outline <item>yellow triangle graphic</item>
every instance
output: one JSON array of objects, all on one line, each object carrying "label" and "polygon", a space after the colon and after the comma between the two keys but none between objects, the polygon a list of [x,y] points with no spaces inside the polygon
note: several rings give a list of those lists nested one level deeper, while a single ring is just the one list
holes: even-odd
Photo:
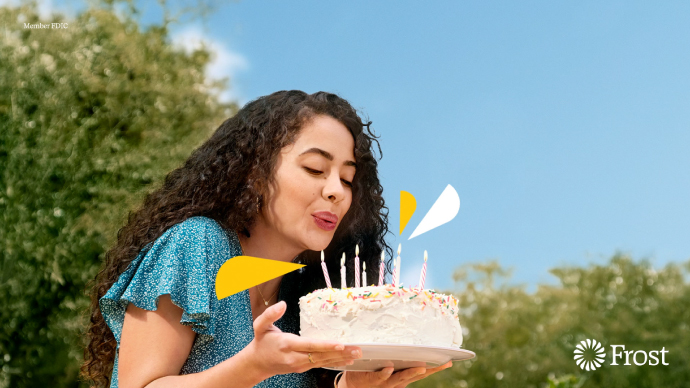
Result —
[{"label": "yellow triangle graphic", "polygon": [[237,256],[225,262],[218,271],[215,284],[217,297],[219,300],[250,288],[257,285],[293,271],[305,266],[305,265],[265,259],[248,256]]},{"label": "yellow triangle graphic", "polygon": [[400,234],[401,236],[404,229],[414,213],[417,205],[415,197],[410,193],[405,191],[401,191],[400,194]]}]

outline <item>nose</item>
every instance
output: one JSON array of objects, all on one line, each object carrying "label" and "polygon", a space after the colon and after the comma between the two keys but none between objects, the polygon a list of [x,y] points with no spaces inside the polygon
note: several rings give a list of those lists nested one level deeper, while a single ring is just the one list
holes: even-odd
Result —
[{"label": "nose", "polygon": [[345,191],[344,184],[341,182],[339,174],[335,173],[331,173],[325,181],[325,185],[322,191],[322,196],[327,200],[331,202],[336,203],[340,202],[345,196]]}]

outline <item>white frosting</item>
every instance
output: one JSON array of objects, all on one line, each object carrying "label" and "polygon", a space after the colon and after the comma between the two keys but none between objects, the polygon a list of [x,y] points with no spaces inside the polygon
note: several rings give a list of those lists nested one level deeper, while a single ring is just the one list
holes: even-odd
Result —
[{"label": "white frosting", "polygon": [[436,293],[431,290],[386,286],[379,287],[366,287],[342,289],[320,289],[300,298],[300,336],[319,339],[336,339],[345,343],[368,343],[409,344],[450,347],[460,347],[462,343],[462,331],[459,323],[457,301],[453,296]]}]

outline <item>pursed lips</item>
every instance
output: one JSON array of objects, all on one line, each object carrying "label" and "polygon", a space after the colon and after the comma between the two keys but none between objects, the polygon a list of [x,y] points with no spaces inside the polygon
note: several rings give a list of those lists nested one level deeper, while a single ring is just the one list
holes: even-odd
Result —
[{"label": "pursed lips", "polygon": [[314,217],[315,221],[318,225],[324,229],[329,230],[334,229],[338,221],[338,216],[333,213],[325,211],[315,212],[311,215]]},{"label": "pursed lips", "polygon": [[323,212],[316,212],[312,214],[313,216],[321,219],[327,222],[333,223],[336,224],[338,220],[338,216],[333,213],[329,212],[321,211]]}]

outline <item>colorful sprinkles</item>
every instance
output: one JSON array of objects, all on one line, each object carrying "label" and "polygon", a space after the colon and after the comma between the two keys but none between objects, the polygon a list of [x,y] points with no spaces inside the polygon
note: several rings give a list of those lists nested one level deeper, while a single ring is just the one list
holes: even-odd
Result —
[{"label": "colorful sprinkles", "polygon": [[[438,293],[433,290],[424,290],[419,288],[399,286],[386,285],[378,287],[368,287],[337,289],[329,289],[317,290],[302,298],[307,298],[307,304],[313,297],[309,298],[310,295],[329,291],[329,298],[321,305],[321,309],[338,311],[338,305],[339,301],[348,299],[355,301],[360,299],[364,302],[379,302],[383,303],[385,299],[395,296],[411,301],[417,297],[422,311],[428,306],[433,306],[439,310],[443,315],[450,315],[457,319],[458,315],[458,302],[456,298],[451,295],[446,295]],[[313,295],[320,300],[324,300],[321,296]],[[382,298],[378,296],[383,292]]]}]

